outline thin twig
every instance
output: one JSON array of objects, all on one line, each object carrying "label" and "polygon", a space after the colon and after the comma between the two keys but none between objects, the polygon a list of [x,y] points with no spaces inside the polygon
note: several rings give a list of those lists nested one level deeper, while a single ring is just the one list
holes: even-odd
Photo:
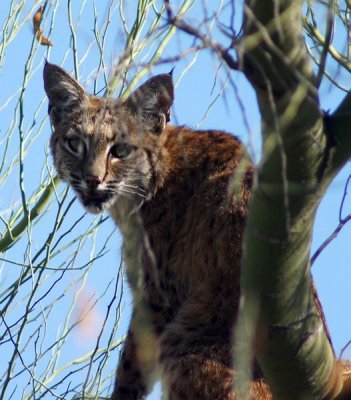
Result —
[{"label": "thin twig", "polygon": [[332,37],[334,26],[334,15],[333,8],[334,0],[330,0],[329,3],[328,11],[327,16],[327,23],[325,39],[321,56],[320,60],[318,73],[315,80],[316,87],[319,87],[321,83],[325,70],[327,57],[328,53],[328,50],[332,41]]},{"label": "thin twig", "polygon": [[312,266],[318,257],[329,244],[337,237],[339,233],[342,229],[351,219],[351,214],[347,215],[346,217],[342,217],[342,212],[345,202],[346,197],[348,193],[348,187],[351,180],[351,175],[349,175],[346,182],[341,202],[339,209],[339,222],[337,226],[334,230],[324,241],[315,252],[311,258],[310,263],[311,268]]},{"label": "thin twig", "polygon": [[224,61],[230,69],[237,70],[239,69],[239,65],[237,61],[231,56],[229,52],[233,48],[225,48],[219,43],[209,38],[202,34],[199,30],[188,24],[178,17],[173,15],[173,11],[169,0],[164,0],[166,7],[168,19],[168,23],[176,27],[180,30],[202,41],[204,47],[210,48],[218,54]]}]

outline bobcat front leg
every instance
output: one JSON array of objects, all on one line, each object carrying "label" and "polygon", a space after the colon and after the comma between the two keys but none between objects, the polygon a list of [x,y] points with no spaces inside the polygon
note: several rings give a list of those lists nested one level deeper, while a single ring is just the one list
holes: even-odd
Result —
[{"label": "bobcat front leg", "polygon": [[136,320],[133,316],[124,346],[117,371],[115,387],[112,395],[111,400],[140,400],[144,399],[151,389],[157,377],[158,351],[155,338],[150,329],[145,329],[137,324]]},{"label": "bobcat front leg", "polygon": [[[190,295],[179,311],[176,317],[165,329],[160,338],[160,360],[163,372],[163,383],[168,395],[168,400],[239,400],[233,389],[233,375],[232,331],[238,306],[237,297],[229,291],[220,292],[220,287],[212,289],[208,287],[195,289]],[[272,398],[268,388],[259,376],[251,385],[249,398],[257,400],[271,400]]]}]

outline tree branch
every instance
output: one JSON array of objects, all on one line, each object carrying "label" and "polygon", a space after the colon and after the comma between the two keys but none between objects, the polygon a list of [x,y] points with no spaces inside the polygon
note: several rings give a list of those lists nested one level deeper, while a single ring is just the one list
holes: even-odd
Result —
[{"label": "tree branch", "polygon": [[30,211],[22,217],[20,221],[15,225],[13,229],[8,226],[8,232],[1,238],[0,243],[0,252],[4,252],[14,244],[16,240],[20,235],[29,225],[44,209],[51,197],[54,192],[56,187],[60,182],[59,176],[53,176],[52,180],[44,190],[42,194],[36,203]]}]

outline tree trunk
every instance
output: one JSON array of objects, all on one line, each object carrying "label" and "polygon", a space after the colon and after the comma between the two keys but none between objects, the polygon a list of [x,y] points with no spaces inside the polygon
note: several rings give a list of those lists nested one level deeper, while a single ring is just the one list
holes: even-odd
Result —
[{"label": "tree trunk", "polygon": [[258,334],[252,340],[260,365],[276,399],[329,399],[345,395],[340,365],[337,361],[313,294],[309,260],[312,229],[317,207],[331,180],[348,159],[351,153],[351,128],[346,129],[345,119],[350,119],[351,95],[347,97],[333,115],[326,117],[320,108],[315,78],[305,50],[302,34],[301,15],[302,1],[247,0],[245,8],[244,37],[240,51],[242,69],[256,91],[262,120],[263,150],[261,163],[257,171],[249,213],[244,245],[241,304],[244,318]]}]

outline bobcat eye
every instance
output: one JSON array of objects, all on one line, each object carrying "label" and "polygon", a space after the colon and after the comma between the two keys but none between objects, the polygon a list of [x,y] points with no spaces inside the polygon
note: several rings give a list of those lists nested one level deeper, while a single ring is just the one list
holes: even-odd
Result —
[{"label": "bobcat eye", "polygon": [[121,144],[116,144],[111,147],[110,152],[111,156],[115,158],[119,158],[120,159],[128,157],[131,153],[133,149],[134,148],[130,145],[125,143],[119,143]]},{"label": "bobcat eye", "polygon": [[68,150],[73,154],[83,156],[85,152],[85,144],[83,140],[79,138],[75,137],[71,137],[73,138],[67,138],[65,141],[65,145]]}]

